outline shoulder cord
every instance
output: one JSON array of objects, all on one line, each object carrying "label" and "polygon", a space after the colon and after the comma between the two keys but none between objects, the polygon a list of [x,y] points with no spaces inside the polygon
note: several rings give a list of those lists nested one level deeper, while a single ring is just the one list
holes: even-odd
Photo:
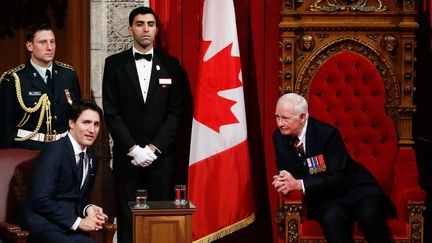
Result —
[{"label": "shoulder cord", "polygon": [[35,112],[41,109],[39,119],[36,127],[34,131],[28,135],[24,137],[19,138],[15,138],[15,141],[24,141],[36,135],[40,129],[46,112],[47,119],[46,123],[47,129],[47,134],[52,134],[51,123],[52,118],[51,115],[50,103],[48,95],[46,93],[42,95],[35,106],[30,108],[26,107],[22,98],[20,80],[16,73],[12,73],[15,80],[16,92],[18,101],[20,105],[25,112],[24,116],[21,120],[17,125],[17,127],[21,127],[27,122],[30,117],[30,114]]}]

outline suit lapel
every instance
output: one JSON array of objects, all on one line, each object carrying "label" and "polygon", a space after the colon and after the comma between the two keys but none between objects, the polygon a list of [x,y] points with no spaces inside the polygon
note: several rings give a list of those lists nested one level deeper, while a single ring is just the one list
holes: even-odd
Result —
[{"label": "suit lapel", "polygon": [[149,87],[147,97],[146,103],[150,103],[151,100],[153,96],[161,78],[171,78],[171,77],[166,69],[162,60],[157,56],[157,52],[155,50],[155,54],[153,59],[152,70]]},{"label": "suit lapel", "polygon": [[67,162],[66,162],[70,167],[74,173],[75,180],[78,185],[77,189],[78,188],[79,190],[78,175],[78,167],[74,150],[71,142],[68,136],[67,135],[64,139],[64,141],[66,149],[65,153]]},{"label": "suit lapel", "polygon": [[55,62],[53,63],[52,74],[52,80],[54,87],[54,94],[52,94],[53,100],[56,101],[59,99],[63,91],[63,85],[60,75],[59,77],[60,71],[59,66],[55,64]]},{"label": "suit lapel", "polygon": [[158,81],[160,77],[161,68],[163,68],[163,67],[159,58],[155,55],[154,55],[153,59],[152,68],[149,86],[148,91],[147,98],[146,102],[149,103],[154,92],[155,88],[155,87],[158,83]]},{"label": "suit lapel", "polygon": [[314,119],[309,117],[308,120],[308,124],[306,132],[306,147],[307,145],[306,152],[306,157],[308,158],[312,156],[312,155],[316,155],[314,154],[315,146],[315,142],[317,142],[313,139],[314,137],[315,132]]},{"label": "suit lapel", "polygon": [[88,158],[88,168],[87,175],[86,175],[84,183],[81,189],[81,192],[84,192],[88,187],[91,183],[89,182],[93,181],[96,173],[96,161],[93,155],[90,151],[87,152]]},{"label": "suit lapel", "polygon": [[126,80],[131,80],[133,88],[133,89],[136,93],[140,99],[141,104],[144,105],[144,101],[141,90],[138,73],[133,55],[132,48],[130,48],[127,52],[125,59],[125,65],[124,65],[126,72],[127,77]]}]

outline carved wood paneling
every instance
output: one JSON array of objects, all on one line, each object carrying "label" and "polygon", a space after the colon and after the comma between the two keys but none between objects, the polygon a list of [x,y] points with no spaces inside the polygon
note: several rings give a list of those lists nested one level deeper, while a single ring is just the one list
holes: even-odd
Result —
[{"label": "carved wood paneling", "polygon": [[413,144],[412,129],[412,117],[416,109],[413,103],[414,84],[415,38],[414,31],[419,27],[414,18],[416,13],[414,1],[406,1],[374,0],[375,1],[359,0],[354,1],[328,0],[286,0],[283,5],[282,20],[279,25],[281,31],[280,52],[280,69],[279,74],[280,80],[279,93],[294,92],[299,93],[307,97],[307,91],[314,75],[322,63],[336,53],[344,51],[350,51],[361,55],[368,59],[377,69],[383,79],[386,92],[386,106],[388,115],[392,118],[398,130],[399,144],[408,146]]}]

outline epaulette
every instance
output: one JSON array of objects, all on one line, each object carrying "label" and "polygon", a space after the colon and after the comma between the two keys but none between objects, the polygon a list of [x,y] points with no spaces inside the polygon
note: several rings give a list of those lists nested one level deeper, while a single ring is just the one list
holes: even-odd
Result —
[{"label": "epaulette", "polygon": [[18,66],[9,70],[4,72],[0,78],[0,84],[1,84],[5,77],[15,72],[22,70],[25,66],[25,64],[22,64]]},{"label": "epaulette", "polygon": [[55,62],[56,64],[62,67],[67,68],[74,71],[76,70],[70,65],[62,62],[56,61]]}]

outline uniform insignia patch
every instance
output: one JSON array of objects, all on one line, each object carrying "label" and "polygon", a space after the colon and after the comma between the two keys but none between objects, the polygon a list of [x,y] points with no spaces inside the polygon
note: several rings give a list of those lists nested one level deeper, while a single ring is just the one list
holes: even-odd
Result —
[{"label": "uniform insignia patch", "polygon": [[64,89],[64,91],[67,101],[71,106],[73,102],[71,97],[69,89]]},{"label": "uniform insignia patch", "polygon": [[25,64],[22,64],[18,66],[9,70],[4,72],[0,78],[0,84],[2,83],[4,79],[7,81],[9,81],[9,79],[6,79],[4,78],[15,72],[22,70],[25,66]]},{"label": "uniform insignia patch", "polygon": [[55,64],[56,64],[62,67],[67,68],[74,71],[76,70],[70,65],[62,62],[56,61],[55,60]]}]

